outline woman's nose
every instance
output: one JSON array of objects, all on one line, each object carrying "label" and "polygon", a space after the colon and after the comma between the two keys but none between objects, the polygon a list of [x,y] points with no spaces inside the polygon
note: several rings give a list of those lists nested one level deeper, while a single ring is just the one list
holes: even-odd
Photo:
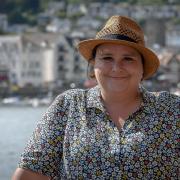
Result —
[{"label": "woman's nose", "polygon": [[122,61],[117,61],[119,62],[114,62],[112,66],[112,71],[116,72],[114,71],[120,71],[122,69],[123,65],[122,66]]}]

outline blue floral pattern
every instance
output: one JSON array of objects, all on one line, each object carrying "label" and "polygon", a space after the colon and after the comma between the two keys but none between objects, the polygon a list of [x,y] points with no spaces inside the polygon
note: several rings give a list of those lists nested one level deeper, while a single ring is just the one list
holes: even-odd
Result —
[{"label": "blue floral pattern", "polygon": [[143,101],[139,109],[127,119],[122,129],[119,131],[107,113],[105,108],[101,101],[100,94],[100,90],[97,85],[96,87],[88,90],[83,90],[79,89],[69,90],[58,96],[49,108],[43,117],[39,122],[22,155],[19,167],[27,169],[44,174],[54,179],[95,179],[99,180],[104,179],[147,179],[151,180],[158,179],[178,179],[180,163],[179,152],[179,144],[180,108],[180,98],[167,92],[152,93],[142,88]]}]

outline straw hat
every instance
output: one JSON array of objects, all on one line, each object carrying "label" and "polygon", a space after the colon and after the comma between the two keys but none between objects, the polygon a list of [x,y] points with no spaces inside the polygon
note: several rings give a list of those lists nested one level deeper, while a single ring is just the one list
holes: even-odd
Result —
[{"label": "straw hat", "polygon": [[121,16],[112,16],[107,22],[103,28],[97,33],[95,38],[82,41],[80,41],[78,45],[78,49],[79,51],[86,60],[90,60],[92,57],[92,53],[94,48],[98,45],[106,43],[111,43],[129,46],[135,49],[141,53],[139,54],[142,54],[144,61],[143,66],[144,64],[144,70],[143,79],[146,79],[152,76],[157,70],[159,66],[159,60],[156,54],[151,50],[145,46],[144,35],[144,34],[142,30],[138,24],[133,20],[127,17]]}]

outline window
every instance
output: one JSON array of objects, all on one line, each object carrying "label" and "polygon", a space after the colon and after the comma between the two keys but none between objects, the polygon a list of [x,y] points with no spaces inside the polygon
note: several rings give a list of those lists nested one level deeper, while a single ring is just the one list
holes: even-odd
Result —
[{"label": "window", "polygon": [[77,54],[75,57],[75,62],[79,62],[79,56]]},{"label": "window", "polygon": [[64,70],[64,66],[60,65],[58,68],[59,71],[63,71]]},{"label": "window", "polygon": [[58,46],[58,51],[63,52],[65,52],[66,51],[65,46],[61,44],[61,45]]},{"label": "window", "polygon": [[59,62],[63,62],[64,60],[64,56],[60,55],[62,56],[59,56],[58,60]]}]

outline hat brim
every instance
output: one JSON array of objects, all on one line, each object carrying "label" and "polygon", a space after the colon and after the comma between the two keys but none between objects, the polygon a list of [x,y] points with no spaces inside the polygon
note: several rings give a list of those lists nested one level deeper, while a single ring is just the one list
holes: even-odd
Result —
[{"label": "hat brim", "polygon": [[131,47],[135,49],[143,56],[144,60],[144,70],[143,79],[147,79],[153,75],[157,70],[160,64],[159,60],[156,54],[151,50],[139,44],[133,42],[122,40],[101,39],[90,39],[88,40],[80,41],[77,47],[82,56],[88,61],[89,60],[92,58],[92,52],[95,47],[101,44],[107,43],[118,44],[127,46]]}]

